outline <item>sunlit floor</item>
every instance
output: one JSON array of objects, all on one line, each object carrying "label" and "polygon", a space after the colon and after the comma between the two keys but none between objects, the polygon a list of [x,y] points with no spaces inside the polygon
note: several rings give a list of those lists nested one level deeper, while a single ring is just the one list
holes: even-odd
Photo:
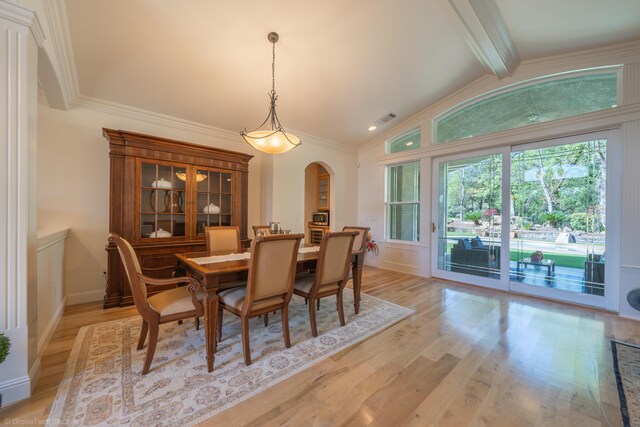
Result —
[{"label": "sunlit floor", "polygon": [[[206,421],[202,425],[368,425],[389,426],[404,425],[427,426],[623,426],[612,360],[611,339],[640,343],[640,322],[623,318],[611,313],[476,287],[367,267],[364,272],[363,292],[415,310],[414,315],[354,346],[344,350]],[[0,419],[10,424],[42,424],[47,417],[78,330],[84,325],[137,315],[132,308],[102,310],[99,303],[68,307],[42,359],[43,374],[31,399],[0,409]],[[327,301],[320,310],[335,310],[335,305]]]}]

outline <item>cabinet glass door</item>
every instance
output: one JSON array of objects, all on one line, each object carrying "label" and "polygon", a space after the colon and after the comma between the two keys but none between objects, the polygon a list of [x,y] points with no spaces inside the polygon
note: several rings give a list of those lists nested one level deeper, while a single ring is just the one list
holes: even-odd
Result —
[{"label": "cabinet glass door", "polygon": [[318,209],[329,209],[329,176],[318,176]]},{"label": "cabinet glass door", "polygon": [[142,163],[141,168],[140,195],[140,238],[161,238],[182,237],[186,236],[186,167],[149,163]]},{"label": "cabinet glass door", "polygon": [[196,236],[204,236],[206,226],[232,226],[233,205],[232,201],[233,187],[233,179],[232,174],[213,170],[198,169],[196,172],[196,185],[197,189],[196,204],[197,215],[196,224]]}]

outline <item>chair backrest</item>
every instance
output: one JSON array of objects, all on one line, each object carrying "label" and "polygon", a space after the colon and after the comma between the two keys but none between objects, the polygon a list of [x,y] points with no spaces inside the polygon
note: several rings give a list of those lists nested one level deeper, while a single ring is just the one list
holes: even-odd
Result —
[{"label": "chair backrest", "polygon": [[236,226],[213,226],[205,228],[206,251],[220,251],[237,252],[241,249],[241,245],[239,228]]},{"label": "chair backrest", "polygon": [[283,297],[287,303],[291,297],[294,284],[298,252],[300,241],[304,238],[304,234],[290,234],[288,235],[258,236],[253,242],[251,248],[251,257],[247,285],[247,295],[243,308],[243,312],[249,312],[255,304],[266,301],[272,298]]},{"label": "chair backrest", "polygon": [[353,231],[358,232],[358,235],[354,238],[353,249],[356,252],[364,252],[366,247],[367,238],[369,233],[370,227],[350,226],[345,226],[342,231]]},{"label": "chair backrest", "polygon": [[348,277],[349,267],[351,263],[351,259],[354,240],[357,234],[354,230],[347,232],[333,232],[325,233],[322,239],[317,263],[315,280],[313,285],[316,289],[322,286],[337,283],[341,286],[344,286]]},{"label": "chair backrest", "polygon": [[264,235],[268,236],[271,235],[269,225],[259,225],[255,226],[256,225],[252,226],[254,233],[254,237],[257,238],[259,233],[260,232],[264,232]]},{"label": "chair backrest", "polygon": [[147,290],[145,284],[140,282],[139,274],[142,274],[140,265],[134,250],[129,242],[116,233],[110,233],[108,241],[115,244],[117,246],[130,286],[132,295],[137,309],[141,316],[145,318],[153,312],[148,303],[147,298]]}]

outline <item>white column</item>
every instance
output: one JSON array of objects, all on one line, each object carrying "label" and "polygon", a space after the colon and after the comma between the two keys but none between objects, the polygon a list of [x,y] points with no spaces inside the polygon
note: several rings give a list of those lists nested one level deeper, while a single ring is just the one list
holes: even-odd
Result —
[{"label": "white column", "polygon": [[9,356],[0,367],[0,392],[3,396],[3,405],[28,397],[31,390],[30,369],[37,367],[35,334],[29,324],[35,324],[36,314],[32,301],[36,301],[36,256],[37,252],[35,188],[36,166],[37,86],[37,65],[38,47],[43,45],[42,30],[33,12],[6,0],[0,0],[0,261],[0,331],[9,337],[12,343]]}]

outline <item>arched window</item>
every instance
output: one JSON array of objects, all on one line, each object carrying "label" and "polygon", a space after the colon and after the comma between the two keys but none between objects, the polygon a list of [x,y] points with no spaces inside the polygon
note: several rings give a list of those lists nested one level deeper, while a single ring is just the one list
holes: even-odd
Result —
[{"label": "arched window", "polygon": [[420,129],[418,128],[400,136],[393,139],[387,142],[387,152],[388,154],[406,151],[415,149],[420,147],[421,145],[420,139],[421,137]]},{"label": "arched window", "polygon": [[615,107],[617,106],[617,85],[618,67],[605,69],[584,71],[570,75],[566,74],[532,80],[467,101],[442,114],[435,119],[435,134],[433,140],[435,144],[439,144],[485,134],[526,126],[531,124],[549,121]]}]

